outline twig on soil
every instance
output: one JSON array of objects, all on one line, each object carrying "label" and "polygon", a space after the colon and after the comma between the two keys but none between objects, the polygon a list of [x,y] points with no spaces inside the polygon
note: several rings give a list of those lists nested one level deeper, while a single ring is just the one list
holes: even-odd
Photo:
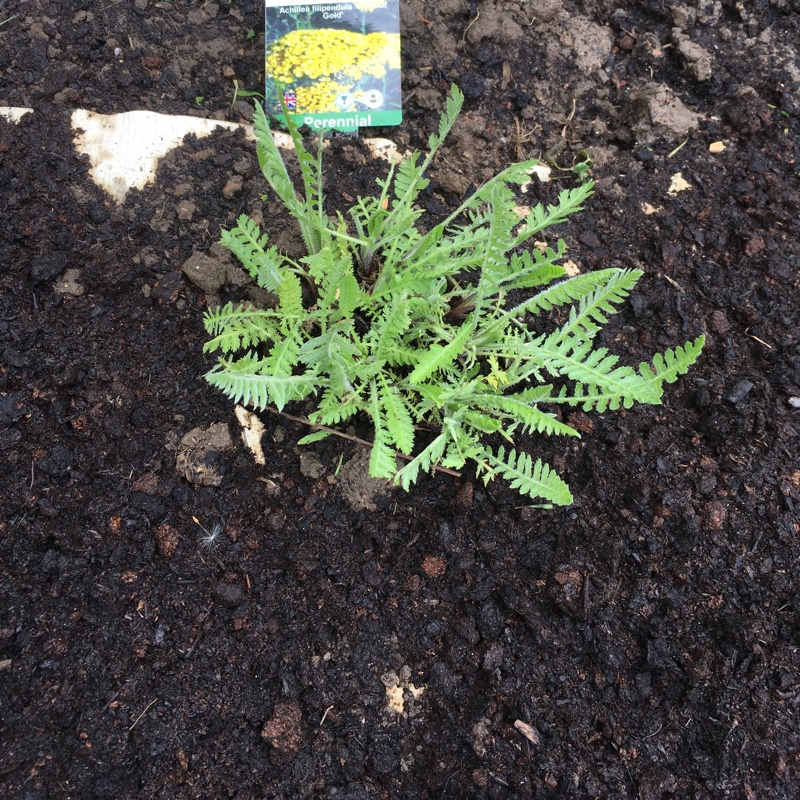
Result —
[{"label": "twig on soil", "polygon": [[647,739],[651,738],[656,735],[662,730],[663,726],[663,722],[662,722],[655,731],[648,735],[643,738]]},{"label": "twig on soil", "polygon": [[570,128],[572,122],[576,114],[577,102],[576,98],[573,97],[572,102],[572,109],[569,115],[566,119],[563,126],[561,133],[561,138],[566,138],[567,129]]},{"label": "twig on soil", "polygon": [[142,711],[129,728],[128,731],[131,731],[136,725],[139,721],[147,712],[158,700],[158,697],[148,704],[144,710]]},{"label": "twig on soil", "polygon": [[471,27],[477,22],[481,14],[480,9],[477,9],[477,12],[475,18],[471,20],[465,29],[462,36],[462,44],[465,42],[466,36]]},{"label": "twig on soil", "polygon": [[745,331],[745,335],[761,344],[771,350],[772,346],[763,340],[758,337],[754,335],[749,333],[750,328],[748,327]]},{"label": "twig on soil", "polygon": [[519,117],[515,117],[516,137],[516,150],[518,160],[525,160],[522,152],[522,143],[527,142],[531,140],[535,132],[539,129],[540,125],[536,125],[529,131],[523,132]]},{"label": "twig on soil", "polygon": [[[369,441],[351,434],[347,434],[329,427],[312,423],[309,419],[292,415],[269,407],[265,407],[267,411],[295,422],[306,425],[315,430],[321,430],[345,439],[371,448],[374,444]],[[458,478],[462,477],[461,473],[446,467],[436,465],[432,465],[433,470],[442,472]],[[408,461],[414,460],[410,456],[396,451],[396,455],[402,459]]]},{"label": "twig on soil", "polygon": [[685,291],[681,285],[676,281],[669,276],[662,273],[662,277],[681,293],[685,293]]}]

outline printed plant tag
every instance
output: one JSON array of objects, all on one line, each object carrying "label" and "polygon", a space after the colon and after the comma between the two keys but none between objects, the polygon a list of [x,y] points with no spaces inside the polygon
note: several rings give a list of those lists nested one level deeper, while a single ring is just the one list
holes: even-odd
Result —
[{"label": "printed plant tag", "polygon": [[399,0],[353,0],[349,2],[300,4],[291,5],[272,0],[265,0],[266,37],[266,111],[275,116],[282,116],[281,96],[297,125],[306,125],[315,130],[357,131],[360,127],[398,125],[402,119],[400,57]]}]

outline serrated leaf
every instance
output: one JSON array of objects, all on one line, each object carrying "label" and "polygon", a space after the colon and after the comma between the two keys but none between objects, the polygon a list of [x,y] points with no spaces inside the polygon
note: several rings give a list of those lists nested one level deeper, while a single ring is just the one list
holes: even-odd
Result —
[{"label": "serrated leaf", "polygon": [[516,289],[528,289],[547,284],[566,275],[566,269],[552,262],[563,254],[564,243],[559,240],[559,251],[555,251],[548,247],[544,254],[537,251],[532,259],[530,252],[525,251],[520,255],[512,255],[510,274],[499,283],[507,290]]},{"label": "serrated leaf", "polygon": [[317,410],[309,414],[309,420],[315,424],[322,424],[327,426],[338,425],[350,418],[363,409],[359,395],[355,392],[344,396],[340,393],[329,388],[322,392],[322,397],[318,405]]},{"label": "serrated leaf", "polygon": [[520,244],[546,228],[563,223],[568,216],[582,209],[584,202],[593,194],[594,186],[593,181],[586,181],[578,187],[564,190],[560,193],[557,204],[545,207],[538,205],[532,208],[522,232],[518,235],[515,243]]},{"label": "serrated leaf", "polygon": [[276,291],[281,284],[282,278],[280,271],[282,260],[276,248],[266,246],[268,239],[266,235],[262,235],[258,226],[255,222],[243,214],[234,229],[221,231],[221,244],[232,251],[252,277],[256,279],[260,286],[270,291]]},{"label": "serrated leaf", "polygon": [[389,444],[391,440],[386,427],[380,389],[375,381],[371,381],[369,402],[367,410],[372,420],[374,428],[373,446],[370,454],[369,471],[371,476],[381,478],[392,478],[396,472],[395,453]]},{"label": "serrated leaf", "polygon": [[235,306],[230,302],[223,307],[207,311],[204,317],[204,322],[207,332],[214,337],[204,344],[204,353],[219,349],[226,353],[251,349],[260,344],[281,338],[281,320],[274,312],[258,310],[251,307]]},{"label": "serrated leaf", "polygon": [[498,418],[472,411],[466,411],[463,415],[464,420],[470,425],[483,433],[491,434],[502,430],[503,424]]},{"label": "serrated leaf", "polygon": [[453,83],[450,88],[450,94],[447,99],[445,112],[440,119],[438,134],[429,136],[428,147],[430,151],[435,152],[446,137],[456,120],[463,106],[464,96],[460,89]]},{"label": "serrated leaf", "polygon": [[297,333],[293,331],[277,340],[270,351],[264,367],[273,376],[282,378],[291,376],[298,362],[301,348],[301,342]]},{"label": "serrated leaf", "polygon": [[262,374],[265,362],[251,353],[234,362],[220,359],[218,366],[204,376],[208,382],[222,390],[234,403],[252,407],[258,410],[264,410],[269,404],[274,404],[280,411],[290,401],[303,399],[316,391],[316,381],[310,376],[303,375],[280,377]]},{"label": "serrated leaf", "polygon": [[278,295],[280,312],[286,319],[290,317],[297,316],[304,313],[302,302],[302,288],[298,276],[293,274],[287,274],[278,288]]},{"label": "serrated leaf", "polygon": [[401,468],[396,474],[394,478],[395,483],[401,486],[407,492],[411,485],[417,481],[420,471],[429,471],[432,464],[437,464],[441,458],[447,442],[446,434],[440,434],[413,459]]},{"label": "serrated leaf", "polygon": [[298,445],[307,445],[324,439],[333,434],[329,431],[323,430],[318,430],[301,438],[297,442]]},{"label": "serrated leaf", "polygon": [[436,344],[431,347],[427,355],[423,356],[406,380],[412,385],[421,383],[428,379],[434,372],[442,370],[450,366],[457,357],[463,350],[465,345],[471,334],[471,329],[466,325],[462,325],[451,342],[444,346]]},{"label": "serrated leaf", "polygon": [[410,454],[414,445],[414,424],[405,402],[396,388],[383,381],[381,389],[381,401],[385,415],[385,422],[390,437],[399,451],[405,454]]},{"label": "serrated leaf", "polygon": [[498,412],[522,423],[523,428],[550,435],[560,435],[579,436],[578,432],[568,425],[561,422],[552,415],[544,412],[516,396],[485,394],[475,397],[474,403],[483,409]]},{"label": "serrated leaf", "polygon": [[640,364],[640,374],[648,381],[653,384],[663,382],[672,383],[681,375],[686,373],[699,357],[705,343],[705,336],[700,336],[694,341],[678,347],[673,350],[668,350],[663,354],[655,354],[652,366],[645,363]]},{"label": "serrated leaf", "polygon": [[489,455],[488,462],[509,482],[511,487],[533,498],[542,498],[556,505],[570,505],[574,501],[567,485],[550,466],[538,459],[534,462],[529,455],[511,450],[506,454],[504,447],[500,447],[496,455]]},{"label": "serrated leaf", "polygon": [[346,274],[342,278],[337,287],[338,293],[335,293],[336,301],[339,307],[332,315],[332,320],[345,319],[351,317],[354,311],[364,304],[366,298],[359,286],[358,282],[352,274]]},{"label": "serrated leaf", "polygon": [[369,473],[371,477],[389,479],[393,478],[397,471],[395,459],[395,451],[382,439],[376,438],[371,449],[369,463]]}]

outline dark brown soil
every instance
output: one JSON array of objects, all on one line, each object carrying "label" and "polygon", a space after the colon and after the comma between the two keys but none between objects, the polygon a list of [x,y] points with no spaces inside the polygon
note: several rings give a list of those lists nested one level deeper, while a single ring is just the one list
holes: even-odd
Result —
[{"label": "dark brown soil", "polygon": [[[800,418],[798,179],[800,7],[789,0],[675,4],[628,2],[418,3],[404,5],[406,122],[398,129],[374,132],[423,147],[452,80],[468,95],[467,111],[432,175],[425,210],[439,217],[476,183],[519,157],[549,156],[567,170],[590,153],[599,192],[562,232],[581,269],[637,265],[646,271],[634,297],[605,333],[606,344],[632,362],[705,332],[709,340],[698,367],[667,391],[664,406],[597,415],[571,415],[584,437],[578,444],[531,440],[527,447],[557,463],[577,498],[574,507],[550,511],[527,508],[508,488],[440,475],[425,478],[410,495],[389,491],[370,510],[354,511],[334,475],[356,446],[330,439],[309,449],[319,462],[300,468],[299,425],[264,414],[267,467],[258,467],[240,441],[232,407],[201,378],[212,360],[202,353],[205,294],[180,271],[193,252],[212,253],[221,226],[258,207],[264,190],[251,145],[237,132],[190,140],[164,160],[156,183],[118,205],[93,184],[71,141],[70,114],[77,107],[108,113],[139,109],[241,120],[248,108],[232,104],[234,84],[256,90],[262,82],[263,11],[258,3],[0,1],[0,33],[0,105],[35,107],[19,124],[0,123],[0,796],[11,798],[382,798],[800,798],[800,521]],[[369,191],[383,165],[346,137],[328,151],[332,203]],[[687,134],[654,126],[642,107],[660,86],[700,116]],[[233,449],[200,457],[180,440],[217,422],[230,427]],[[530,190],[548,201],[575,176],[556,172],[559,180]],[[686,36],[711,63],[710,77],[687,55]],[[224,529],[208,550],[196,521]],[[692,188],[669,197],[670,177],[679,171]],[[261,212],[277,236],[283,219],[270,205]],[[85,292],[59,290],[71,268]],[[214,472],[220,485],[197,482]]]}]

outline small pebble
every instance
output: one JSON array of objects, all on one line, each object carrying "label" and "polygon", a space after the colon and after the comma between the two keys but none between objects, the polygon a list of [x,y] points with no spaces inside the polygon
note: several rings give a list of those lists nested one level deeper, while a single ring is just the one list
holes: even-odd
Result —
[{"label": "small pebble", "polygon": [[246,597],[243,591],[234,584],[224,583],[218,583],[215,587],[212,593],[212,597],[217,604],[226,608],[233,609],[245,602]]},{"label": "small pebble", "polygon": [[711,327],[714,332],[724,336],[729,333],[731,329],[731,326],[724,312],[720,310],[717,310],[712,313],[710,320]]},{"label": "small pebble", "polygon": [[737,404],[747,396],[754,387],[754,384],[750,381],[745,379],[738,382],[734,388],[725,398],[729,402],[733,404]]}]

